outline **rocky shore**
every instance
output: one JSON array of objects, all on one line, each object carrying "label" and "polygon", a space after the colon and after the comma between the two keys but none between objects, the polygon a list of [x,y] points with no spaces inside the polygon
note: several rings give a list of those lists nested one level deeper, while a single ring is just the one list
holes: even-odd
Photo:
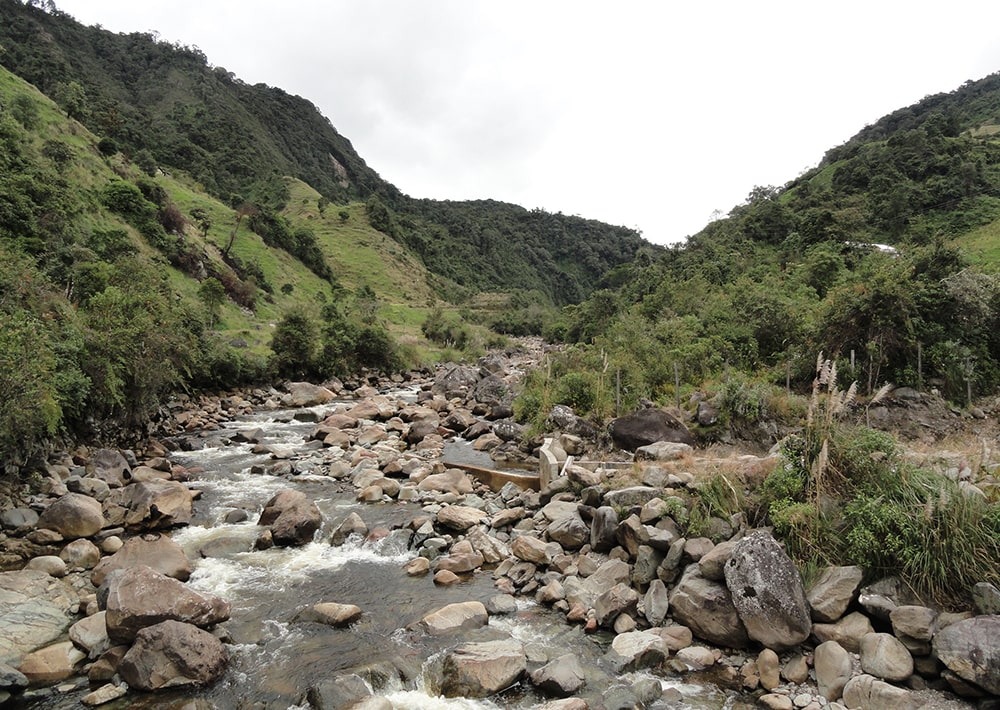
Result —
[{"label": "rocky shore", "polygon": [[[358,513],[328,522],[310,498],[291,488],[232,516],[259,516],[256,549],[310,544],[325,522],[332,530],[329,545],[395,536],[413,550],[405,572],[435,585],[453,585],[472,575],[490,575],[497,590],[492,600],[453,603],[425,616],[411,632],[457,639],[429,672],[429,686],[446,697],[491,697],[520,683],[549,698],[545,708],[667,707],[678,700],[656,682],[610,686],[590,702],[579,697],[586,678],[574,654],[545,658],[512,637],[463,642],[461,633],[516,611],[519,598],[549,606],[589,632],[611,638],[604,659],[613,674],[644,669],[660,674],[700,676],[740,691],[741,706],[776,708],[997,708],[1000,694],[1000,591],[985,582],[974,589],[975,608],[948,613],[917,600],[893,578],[862,586],[865,571],[855,566],[824,569],[809,587],[768,530],[748,529],[744,516],[710,520],[710,537],[684,537],[690,493],[701,481],[691,470],[697,455],[682,424],[655,409],[613,422],[610,435],[623,449],[610,456],[626,466],[591,461],[593,428],[562,407],[553,412],[549,449],[560,463],[558,475],[540,491],[508,483],[497,490],[441,461],[445,442],[459,436],[499,461],[536,460],[538,441],[526,443],[509,407],[518,380],[538,353],[513,351],[484,358],[476,367],[453,366],[384,383],[290,383],[284,392],[268,390],[174,402],[161,434],[142,452],[78,449],[52,460],[33,493],[13,489],[0,504],[0,601],[0,702],[87,686],[86,705],[100,705],[132,692],[212,684],[226,671],[228,601],[190,588],[192,562],[164,532],[190,522],[199,491],[188,484],[200,474],[171,462],[170,449],[208,442],[220,424],[255,410],[294,407],[296,420],[315,424],[299,447],[264,445],[251,429],[239,436],[271,461],[257,472],[294,478],[306,472],[350,484],[358,501],[375,506],[418,504],[421,512],[393,529],[370,529]],[[368,677],[346,673],[317,681],[303,700],[315,708],[392,708]],[[301,609],[300,619],[349,629],[366,609],[333,599]],[[739,457],[734,466],[768,471],[778,460],[775,455]]]}]

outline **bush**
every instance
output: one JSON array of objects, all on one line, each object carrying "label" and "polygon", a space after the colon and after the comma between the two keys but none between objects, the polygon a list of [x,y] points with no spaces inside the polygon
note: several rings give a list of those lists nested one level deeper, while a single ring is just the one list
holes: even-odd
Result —
[{"label": "bush", "polygon": [[592,377],[587,374],[579,372],[570,372],[560,377],[556,384],[554,398],[554,403],[569,406],[579,413],[590,412],[594,407],[596,401],[595,384]]},{"label": "bush", "polygon": [[285,315],[275,328],[270,347],[273,352],[272,364],[280,377],[296,380],[312,377],[316,374],[319,346],[318,327],[304,312],[296,311]]}]

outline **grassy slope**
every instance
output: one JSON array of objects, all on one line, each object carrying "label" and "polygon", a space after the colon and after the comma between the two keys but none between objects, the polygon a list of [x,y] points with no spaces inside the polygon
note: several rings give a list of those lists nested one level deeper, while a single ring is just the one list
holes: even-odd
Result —
[{"label": "grassy slope", "polygon": [[[342,285],[351,291],[367,284],[376,294],[381,304],[380,314],[395,334],[426,348],[419,326],[438,301],[431,286],[431,275],[403,246],[368,225],[364,204],[328,205],[320,216],[317,204],[319,194],[305,183],[288,178],[290,197],[285,214],[295,226],[304,225],[315,231],[325,257]],[[33,132],[38,145],[55,138],[72,146],[74,156],[65,173],[83,208],[77,218],[84,231],[113,228],[127,230],[141,254],[161,265],[173,288],[182,298],[197,302],[199,282],[169,265],[136,231],[104,208],[99,199],[100,190],[120,173],[139,175],[120,155],[107,159],[96,148],[99,139],[77,122],[70,119],[44,95],[18,77],[0,67],[0,101],[9,104],[17,94],[29,94],[38,106],[38,122]],[[269,247],[243,222],[231,252],[243,261],[257,263],[273,288],[273,294],[260,293],[254,313],[226,301],[217,328],[226,339],[243,339],[253,351],[266,355],[273,325],[290,309],[301,308],[316,310],[333,295],[330,285],[285,251]],[[184,174],[159,175],[156,180],[190,221],[184,239],[202,249],[207,259],[222,267],[221,250],[228,241],[235,221],[234,211],[199,188],[195,182]],[[212,224],[204,239],[189,216],[196,207],[206,211]],[[285,283],[293,285],[290,294],[280,290]],[[339,216],[342,209],[349,213],[346,221]]]}]

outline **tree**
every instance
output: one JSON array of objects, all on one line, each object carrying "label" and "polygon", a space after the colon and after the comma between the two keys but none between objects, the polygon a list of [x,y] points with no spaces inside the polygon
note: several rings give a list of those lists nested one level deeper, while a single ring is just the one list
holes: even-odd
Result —
[{"label": "tree", "polygon": [[198,226],[200,233],[203,238],[207,238],[207,235],[212,226],[212,222],[207,210],[201,207],[193,208],[190,215]]},{"label": "tree", "polygon": [[226,299],[226,293],[225,288],[221,282],[214,277],[207,277],[201,284],[199,288],[199,296],[205,305],[209,315],[209,327],[214,327],[217,321],[222,305]]},{"label": "tree", "polygon": [[318,342],[318,329],[316,323],[303,311],[294,311],[285,315],[275,328],[270,347],[273,353],[273,364],[279,376],[291,379],[301,379],[309,377],[316,373]]},{"label": "tree", "polygon": [[257,207],[244,201],[235,211],[235,224],[225,247],[222,251],[223,258],[227,257],[235,242],[239,228],[244,218],[248,216],[252,216],[258,213]]}]

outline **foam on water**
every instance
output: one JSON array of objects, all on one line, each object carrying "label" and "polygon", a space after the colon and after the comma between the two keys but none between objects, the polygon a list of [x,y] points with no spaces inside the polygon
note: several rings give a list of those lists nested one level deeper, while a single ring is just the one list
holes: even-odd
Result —
[{"label": "foam on water", "polygon": [[446,698],[442,696],[431,696],[420,690],[402,690],[385,694],[383,697],[390,701],[394,710],[499,710],[499,706],[487,700],[478,700],[463,698]]}]

